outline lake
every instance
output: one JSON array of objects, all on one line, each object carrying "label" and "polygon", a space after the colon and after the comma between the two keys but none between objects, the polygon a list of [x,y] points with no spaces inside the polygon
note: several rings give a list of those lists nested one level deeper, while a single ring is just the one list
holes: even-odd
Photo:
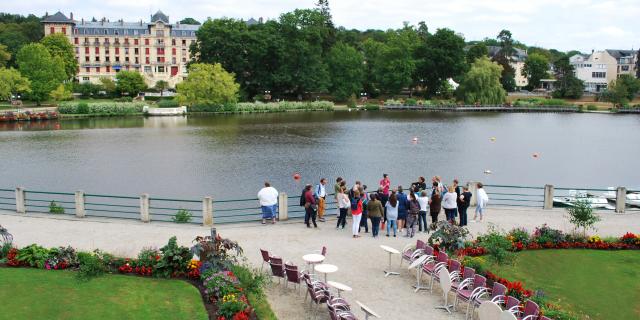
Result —
[{"label": "lake", "polygon": [[[337,112],[304,112],[157,118],[96,118],[27,123],[0,123],[0,188],[23,186],[30,190],[67,191],[83,190],[87,192],[126,195],[149,193],[153,196],[196,198],[211,194],[216,199],[253,197],[268,179],[278,189],[297,195],[303,183],[316,183],[320,177],[328,177],[332,186],[335,176],[343,176],[351,183],[358,179],[374,187],[383,173],[389,173],[393,185],[406,185],[421,176],[441,175],[448,184],[454,177],[464,181],[481,181],[487,184],[542,186],[548,184],[564,187],[640,186],[640,117],[633,115],[596,114],[440,113],[401,111]],[[292,175],[298,171],[302,181],[295,182]]]}]

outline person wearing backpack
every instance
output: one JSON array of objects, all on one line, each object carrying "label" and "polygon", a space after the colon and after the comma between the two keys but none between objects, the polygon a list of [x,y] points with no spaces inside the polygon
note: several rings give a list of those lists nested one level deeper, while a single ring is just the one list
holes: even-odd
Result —
[{"label": "person wearing backpack", "polygon": [[385,206],[386,208],[387,221],[386,228],[386,236],[389,237],[390,235],[390,228],[393,228],[393,236],[396,237],[397,230],[397,226],[396,222],[398,214],[398,202],[396,193],[392,192],[390,196],[388,201]]},{"label": "person wearing backpack", "polygon": [[358,238],[359,236],[360,221],[362,217],[363,207],[363,200],[360,196],[360,191],[355,189],[354,196],[351,202],[352,226],[353,238]]},{"label": "person wearing backpack", "polygon": [[315,191],[314,195],[317,202],[317,212],[318,218],[320,222],[325,222],[324,216],[325,212],[326,190],[325,185],[326,187],[327,181],[325,178],[321,178],[319,184],[315,186]]},{"label": "person wearing backpack", "polygon": [[317,206],[315,198],[312,190],[312,186],[309,184],[307,184],[304,189],[301,196],[300,200],[300,204],[305,207],[305,223],[308,229],[310,226],[310,220],[313,222],[314,228],[317,228],[316,219],[316,210]]}]

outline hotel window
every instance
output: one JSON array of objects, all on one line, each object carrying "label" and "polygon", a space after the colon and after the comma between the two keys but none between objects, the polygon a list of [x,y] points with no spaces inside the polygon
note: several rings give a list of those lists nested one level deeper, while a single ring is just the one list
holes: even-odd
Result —
[{"label": "hotel window", "polygon": [[106,66],[106,72],[109,73],[111,72],[111,70],[110,66]]},{"label": "hotel window", "polygon": [[149,57],[146,57],[145,59],[145,63],[148,64],[150,64],[150,60]]},{"label": "hotel window", "polygon": [[110,61],[110,56],[107,55],[105,58],[105,61],[108,62]]},{"label": "hotel window", "polygon": [[606,72],[592,72],[592,77],[595,78],[606,78]]},{"label": "hotel window", "polygon": [[78,29],[76,28],[74,28],[73,31],[74,34],[78,34]]},{"label": "hotel window", "polygon": [[124,31],[124,35],[128,35],[128,29],[125,29]]},{"label": "hotel window", "polygon": [[138,48],[134,48],[134,54],[137,55],[139,54],[139,49]]},{"label": "hotel window", "polygon": [[78,55],[80,51],[79,48],[80,47],[75,47],[75,51],[76,55]]},{"label": "hotel window", "polygon": [[97,47],[96,46],[94,50],[96,55],[100,54],[99,53],[99,48]]},{"label": "hotel window", "polygon": [[55,32],[55,28],[54,27],[50,27],[50,34],[54,34]]},{"label": "hotel window", "polygon": [[118,56],[116,56],[115,59],[116,62],[119,62],[120,61],[120,57]]},{"label": "hotel window", "polygon": [[[134,35],[139,35],[139,34],[138,30],[134,30]],[[136,42],[136,44],[137,44],[137,43]]]},{"label": "hotel window", "polygon": [[66,27],[62,27],[62,33],[66,35]]},{"label": "hotel window", "polygon": [[183,39],[182,42],[182,46],[186,46],[186,40]]},{"label": "hotel window", "polygon": [[158,73],[165,73],[165,67],[163,66],[158,66]]},{"label": "hotel window", "polygon": [[176,59],[174,56],[172,59],[172,64],[176,64]]},{"label": "hotel window", "polygon": [[89,62],[90,61],[90,57],[89,56],[85,56],[85,62]]},{"label": "hotel window", "polygon": [[104,34],[107,35],[108,34],[108,30],[106,29],[104,29]]},{"label": "hotel window", "polygon": [[176,44],[176,43],[175,39],[172,39],[172,45],[175,46]]},{"label": "hotel window", "polygon": [[83,77],[83,79],[82,77],[83,81],[89,81],[89,77]]},{"label": "hotel window", "polygon": [[144,43],[145,45],[149,45],[149,39],[144,39]]},{"label": "hotel window", "polygon": [[130,60],[128,56],[126,57],[125,58],[125,62],[127,62],[127,64]]},{"label": "hotel window", "polygon": [[139,40],[138,39],[134,39],[134,45],[138,45],[139,44]]},{"label": "hotel window", "polygon": [[115,54],[118,55],[119,53],[119,49],[117,46],[115,49]]},{"label": "hotel window", "polygon": [[75,37],[77,38],[74,38],[74,44],[77,44],[75,45],[79,44],[79,38]]},{"label": "hotel window", "polygon": [[85,71],[87,72],[85,73],[90,73],[90,69],[88,66]]},{"label": "hotel window", "polygon": [[85,54],[89,54],[90,52],[90,48],[89,47],[85,47]]},{"label": "hotel window", "polygon": [[96,56],[95,59],[96,62],[100,62],[100,57],[98,56]]},{"label": "hotel window", "polygon": [[629,65],[623,65],[622,67],[621,65],[621,70],[624,71],[629,71]]},{"label": "hotel window", "polygon": [[145,54],[148,55],[149,55],[150,51],[149,48],[145,48]]},{"label": "hotel window", "polygon": [[172,55],[174,55],[175,57],[176,53],[176,48],[172,48]]},{"label": "hotel window", "polygon": [[110,52],[109,48],[105,48],[105,54],[108,55],[110,54]]},{"label": "hotel window", "polygon": [[126,56],[127,55],[129,54],[129,48],[125,48],[125,52],[124,50]]},{"label": "hotel window", "polygon": [[164,48],[157,48],[157,54],[160,55],[164,55]]},{"label": "hotel window", "polygon": [[144,72],[147,73],[151,73],[151,67],[149,66],[144,66]]},{"label": "hotel window", "polygon": [[137,57],[135,57],[135,62],[133,63],[138,64],[139,64],[139,58]]},{"label": "hotel window", "polygon": [[99,73],[100,73],[100,67],[96,67],[96,72]]}]

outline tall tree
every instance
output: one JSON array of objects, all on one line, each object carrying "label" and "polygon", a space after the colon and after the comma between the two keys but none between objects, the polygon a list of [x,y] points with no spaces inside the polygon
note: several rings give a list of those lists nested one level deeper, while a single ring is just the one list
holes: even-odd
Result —
[{"label": "tall tree", "polygon": [[537,53],[530,53],[525,61],[524,67],[522,71],[522,75],[528,79],[528,89],[537,89],[540,85],[540,80],[548,77],[549,63],[548,58],[544,55]]},{"label": "tall tree", "polygon": [[640,79],[640,49],[639,49],[637,54],[636,61],[636,78]]},{"label": "tall tree", "polygon": [[502,71],[502,67],[496,63],[491,61],[488,57],[480,57],[472,64],[470,69],[465,76],[458,90],[458,94],[459,98],[469,104],[477,103],[482,104],[501,104],[505,101],[506,93],[501,84],[500,79]]},{"label": "tall tree", "polygon": [[364,59],[361,53],[349,45],[342,43],[337,43],[331,50],[327,58],[331,80],[330,90],[337,100],[343,101],[362,90],[362,84],[364,73],[364,68],[363,63]]},{"label": "tall tree", "polygon": [[239,90],[239,86],[235,81],[234,75],[224,70],[220,63],[212,64],[197,63],[189,65],[189,73],[186,79],[177,86],[177,99],[181,102],[193,105],[198,104],[219,105],[229,103],[235,103],[237,100],[237,95]]},{"label": "tall tree", "polygon": [[0,68],[2,68],[6,67],[11,59],[11,53],[10,53],[5,45],[0,44]]},{"label": "tall tree", "polygon": [[25,45],[32,42],[38,42],[43,36],[44,31],[41,24],[41,19],[33,15],[26,16],[4,13],[0,13],[0,44],[4,44],[11,55],[11,58],[7,65],[15,67],[17,64],[16,59],[18,51]]},{"label": "tall tree", "polygon": [[160,80],[156,82],[154,88],[159,91],[160,91],[162,97],[165,90],[166,90],[169,88],[169,84],[168,82],[163,80]]},{"label": "tall tree", "polygon": [[21,75],[20,72],[12,68],[0,68],[0,100],[10,100],[13,94],[24,93],[28,93],[31,91],[30,87],[31,85],[29,80]]},{"label": "tall tree", "polygon": [[77,73],[78,67],[78,63],[74,52],[74,48],[66,36],[60,33],[56,33],[45,36],[40,42],[42,44],[47,48],[52,56],[60,58],[63,63],[63,67],[66,75],[65,79],[68,80],[73,78]]},{"label": "tall tree", "polygon": [[48,98],[51,91],[53,91],[66,77],[64,69],[64,64],[60,58],[52,56],[44,45],[37,43],[32,43],[22,47],[18,53],[17,58],[20,73],[31,81],[31,93],[27,96],[38,103]]},{"label": "tall tree", "polygon": [[601,96],[602,100],[611,102],[617,105],[625,105],[634,99],[636,95],[640,90],[640,80],[631,75],[623,74],[618,77],[617,79],[612,81],[609,85],[607,89]]},{"label": "tall tree", "polygon": [[186,17],[180,21],[180,24],[200,25],[201,23],[195,19],[190,17]]},{"label": "tall tree", "polygon": [[477,59],[483,57],[487,57],[488,55],[488,49],[484,42],[478,42],[470,47],[466,54],[466,60],[468,64],[472,64]]},{"label": "tall tree", "polygon": [[464,47],[465,43],[463,38],[459,36],[452,30],[446,29],[438,29],[436,33],[428,37],[426,41],[421,48],[417,50],[416,55],[418,59],[418,65],[417,74],[424,80],[428,95],[431,96],[435,94],[443,88],[449,78],[457,78],[463,74],[466,68]]},{"label": "tall tree", "polygon": [[570,98],[577,99],[582,96],[584,89],[584,82],[576,77],[574,73],[574,67],[570,62],[568,56],[565,56],[556,61],[554,65],[556,82],[555,85],[555,89],[552,94],[556,98]]},{"label": "tall tree", "polygon": [[505,90],[509,92],[514,91],[516,86],[515,79],[515,70],[511,64],[513,60],[513,55],[515,54],[515,50],[513,46],[514,42],[512,38],[512,33],[508,30],[502,30],[497,37],[498,42],[500,46],[500,51],[496,55],[493,60],[503,67],[501,78],[501,82]]},{"label": "tall tree", "polygon": [[126,93],[130,96],[134,97],[138,95],[141,91],[145,90],[147,87],[146,83],[141,73],[134,71],[119,71],[116,76],[116,82],[117,90],[122,96]]}]

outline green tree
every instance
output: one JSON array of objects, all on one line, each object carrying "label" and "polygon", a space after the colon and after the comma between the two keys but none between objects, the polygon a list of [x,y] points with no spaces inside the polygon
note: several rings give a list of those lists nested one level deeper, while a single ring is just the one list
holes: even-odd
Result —
[{"label": "green tree", "polygon": [[160,81],[157,81],[154,87],[155,89],[160,91],[162,97],[164,91],[169,88],[169,84],[168,82],[163,80],[158,80]]},{"label": "green tree", "polygon": [[100,77],[99,80],[101,87],[102,90],[104,90],[107,96],[112,97],[116,96],[118,93],[118,89],[115,81],[110,77]]},{"label": "green tree", "polygon": [[136,97],[143,90],[147,89],[146,83],[143,77],[139,72],[133,71],[119,71],[116,76],[116,83],[117,91],[123,96],[126,92],[130,96]]},{"label": "green tree", "polygon": [[6,66],[17,67],[17,52],[25,45],[34,42],[38,42],[42,37],[44,31],[41,24],[41,19],[33,15],[26,16],[4,13],[0,13],[0,44],[7,46],[7,50],[11,54],[11,58]]},{"label": "green tree", "polygon": [[11,59],[11,54],[8,50],[7,46],[0,44],[0,68],[2,68],[6,67]]},{"label": "green tree", "polygon": [[367,39],[363,45],[366,62],[367,81],[365,83],[365,90],[374,96],[379,93],[398,94],[403,89],[411,86],[413,82],[413,77],[416,71],[416,63],[412,53],[413,47],[409,34],[400,30],[389,30],[386,34],[386,42],[382,42],[371,39]]},{"label": "green tree", "polygon": [[18,93],[28,93],[31,91],[30,87],[31,85],[29,80],[21,75],[19,71],[12,68],[0,68],[0,100],[10,100],[11,96]]},{"label": "green tree", "polygon": [[177,86],[177,98],[180,103],[218,105],[232,103],[236,102],[239,89],[239,85],[235,82],[235,78],[234,74],[227,72],[220,63],[212,64],[195,63],[189,66],[189,73],[186,79]]},{"label": "green tree", "polygon": [[418,68],[417,72],[420,78],[424,80],[427,90],[427,94],[431,96],[435,94],[442,89],[449,78],[459,78],[464,72],[466,68],[465,54],[464,49],[465,43],[463,38],[459,36],[452,30],[446,29],[438,29],[436,33],[428,37],[426,41],[421,48],[417,51],[418,63]]},{"label": "green tree", "polygon": [[512,33],[508,30],[502,30],[497,37],[498,42],[501,48],[500,50],[496,55],[493,60],[499,64],[503,68],[501,78],[501,82],[503,87],[507,92],[511,92],[515,90],[516,86],[515,77],[515,70],[511,64],[515,53],[514,44],[512,37]]},{"label": "green tree", "polygon": [[636,61],[636,78],[639,78],[640,80],[640,49],[639,49],[637,54]]},{"label": "green tree", "polygon": [[183,24],[198,25],[202,24],[194,18],[188,17],[183,19],[178,23]]},{"label": "green tree", "polygon": [[38,43],[34,43],[23,46],[18,53],[17,58],[20,73],[28,78],[31,82],[31,93],[27,96],[38,103],[48,98],[51,91],[57,88],[57,86],[65,80],[66,76],[63,66],[63,63],[59,57],[52,57],[48,50],[44,45]]},{"label": "green tree", "polygon": [[[74,82],[73,85],[73,92],[80,94],[83,98],[95,97],[98,96],[99,92],[102,88],[100,85],[98,85],[88,82],[84,82],[80,83]],[[115,87],[115,82],[114,84],[114,89]]]},{"label": "green tree", "polygon": [[522,75],[528,79],[528,89],[537,89],[540,85],[540,80],[548,77],[549,61],[547,56],[537,53],[530,53],[525,61],[524,67],[522,71]]},{"label": "green tree", "polygon": [[458,90],[458,96],[468,104],[478,103],[483,104],[501,104],[505,101],[506,93],[500,82],[502,67],[496,63],[491,61],[488,57],[480,57],[472,64],[470,69],[465,76]]},{"label": "green tree", "polygon": [[635,98],[636,94],[640,91],[640,80],[639,80],[632,76],[627,74],[623,74],[618,77],[618,79],[612,81],[609,85],[606,91],[601,94],[601,100],[608,101],[613,103],[617,105],[626,105]]},{"label": "green tree", "polygon": [[364,73],[363,63],[364,59],[361,53],[349,45],[342,43],[337,43],[330,51],[327,59],[331,78],[331,83],[330,90],[337,100],[343,101],[362,90],[362,84]]},{"label": "green tree", "polygon": [[486,45],[482,42],[480,42],[470,47],[466,54],[466,60],[468,64],[472,64],[475,60],[481,57],[487,57],[488,55],[488,49]]},{"label": "green tree", "polygon": [[599,216],[595,214],[590,202],[585,199],[576,199],[571,206],[567,208],[567,217],[570,223],[571,223],[577,228],[583,228],[583,236],[587,237],[586,236],[586,230],[591,228],[600,220]]},{"label": "green tree", "polygon": [[49,51],[52,56],[58,57],[62,60],[64,69],[66,74],[65,80],[72,79],[77,74],[78,64],[74,51],[74,47],[69,41],[66,35],[59,33],[47,35],[39,42],[44,45]]},{"label": "green tree", "polygon": [[65,101],[72,100],[73,98],[73,94],[64,84],[60,84],[56,89],[50,92],[50,96],[52,100],[57,101]]},{"label": "green tree", "polygon": [[574,68],[571,64],[568,56],[564,56],[555,62],[554,66],[555,68],[555,77],[556,79],[555,88],[552,94],[554,98],[566,98],[579,99],[582,95],[584,91],[584,82],[576,77],[574,73]]}]

